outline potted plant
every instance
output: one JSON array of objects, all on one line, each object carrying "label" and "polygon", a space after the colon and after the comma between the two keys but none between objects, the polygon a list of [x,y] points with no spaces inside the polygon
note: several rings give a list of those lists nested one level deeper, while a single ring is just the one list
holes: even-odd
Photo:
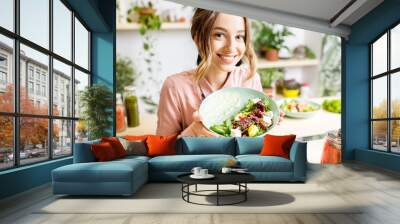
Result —
[{"label": "potted plant", "polygon": [[121,94],[123,100],[124,100],[125,90],[126,87],[135,85],[135,82],[137,77],[137,73],[132,64],[132,62],[129,58],[125,58],[117,57],[116,68],[116,92]]},{"label": "potted plant", "polygon": [[110,136],[109,130],[112,125],[112,119],[113,98],[111,90],[103,84],[97,84],[90,86],[86,87],[80,94],[80,98],[79,105],[82,109],[82,114],[81,119],[84,120],[87,127],[89,140],[97,139],[106,136]]},{"label": "potted plant", "polygon": [[[142,37],[143,43],[143,52],[139,53],[141,58],[143,58],[145,66],[143,70],[139,71],[139,75],[147,77],[146,83],[142,81],[141,85],[145,85],[156,86],[161,82],[160,78],[159,73],[161,69],[161,62],[157,60],[156,53],[154,50],[154,45],[157,39],[148,31],[156,31],[161,29],[162,22],[159,15],[157,15],[155,10],[151,1],[144,5],[141,1],[139,5],[133,7],[128,13],[138,15],[139,32]],[[153,114],[156,110],[157,106],[157,101],[153,95],[149,95],[152,91],[147,91],[145,96],[140,96],[140,98],[145,105],[149,108],[145,110]]]},{"label": "potted plant", "polygon": [[141,6],[136,6],[134,7],[134,11],[138,13],[140,17],[148,16],[152,16],[155,15],[156,11],[153,7],[152,3],[150,2],[148,2],[148,5],[140,7]]},{"label": "potted plant", "polygon": [[[133,7],[128,10],[127,22],[130,23],[134,22],[138,22],[140,26],[139,31],[142,36],[143,36],[150,30],[159,30],[161,27],[162,22],[160,18],[156,13],[156,11],[153,7],[153,5],[151,1],[150,0],[147,4],[143,5],[137,5]],[[137,15],[139,17],[136,19]]]},{"label": "potted plant", "polygon": [[279,50],[283,48],[289,49],[284,44],[284,39],[285,37],[293,35],[293,33],[289,31],[287,27],[284,26],[282,29],[278,29],[273,25],[263,22],[253,22],[254,36],[254,47],[258,50],[260,54],[264,55],[266,59],[271,61],[275,61],[279,59]]},{"label": "potted plant", "polygon": [[315,53],[309,47],[305,45],[298,45],[293,51],[293,57],[297,59],[315,59],[316,57]]},{"label": "potted plant", "polygon": [[284,76],[283,72],[280,70],[276,68],[267,68],[265,69],[259,69],[258,72],[260,75],[261,82],[263,89],[264,93],[268,96],[272,98],[275,97],[275,90],[274,85],[275,81],[276,81],[283,78]]},{"label": "potted plant", "polygon": [[[137,73],[132,64],[132,61],[128,58],[124,58],[118,57],[116,64],[117,82],[117,86],[116,90],[121,96],[122,105],[125,105],[126,110],[123,108],[124,113],[126,111],[128,127],[135,127],[139,125],[139,114],[137,98],[135,95],[125,96],[126,87],[130,86],[134,86],[137,78]],[[125,104],[122,103],[125,102]]]},{"label": "potted plant", "polygon": [[283,94],[285,97],[292,98],[297,98],[299,96],[300,90],[300,83],[299,83],[293,79],[289,79],[291,80],[285,80],[284,83],[283,90]]}]

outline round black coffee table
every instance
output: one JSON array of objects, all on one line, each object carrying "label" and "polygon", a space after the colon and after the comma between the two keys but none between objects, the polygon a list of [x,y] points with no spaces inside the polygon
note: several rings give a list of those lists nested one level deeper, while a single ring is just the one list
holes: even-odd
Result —
[{"label": "round black coffee table", "polygon": [[[202,205],[217,205],[217,206],[238,204],[247,200],[247,193],[249,190],[246,184],[255,180],[255,178],[253,175],[246,173],[231,173],[225,174],[219,173],[213,174],[215,177],[211,179],[194,179],[190,177],[191,173],[188,174],[183,174],[178,176],[176,179],[182,183],[182,189],[181,187],[182,195],[182,199],[187,202],[190,203]],[[216,197],[216,204],[207,204],[197,203],[190,200],[190,196]],[[241,196],[239,200],[229,203],[220,203],[221,197],[231,197],[234,196]],[[196,185],[216,185],[216,190],[198,190]],[[220,185],[234,185],[238,186],[238,190],[228,190],[220,189]],[[194,191],[190,191],[190,186],[194,186],[192,185],[196,186]],[[215,192],[215,194],[206,194],[204,193]]]}]

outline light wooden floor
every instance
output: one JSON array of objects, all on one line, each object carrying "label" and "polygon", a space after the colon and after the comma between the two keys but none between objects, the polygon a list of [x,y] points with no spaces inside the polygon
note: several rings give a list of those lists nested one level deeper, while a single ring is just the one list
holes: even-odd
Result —
[{"label": "light wooden floor", "polygon": [[308,183],[316,183],[321,185],[338,195],[346,201],[350,203],[354,201],[361,201],[367,204],[361,213],[353,214],[150,214],[39,214],[33,213],[37,208],[46,204],[54,200],[49,185],[40,187],[34,190],[0,202],[0,223],[26,223],[30,224],[71,223],[84,223],[127,224],[131,223],[144,224],[155,224],[159,223],[166,224],[192,223],[205,224],[213,224],[226,223],[231,224],[244,223],[248,224],[259,223],[302,223],[306,224],[321,223],[363,223],[396,224],[400,223],[400,173],[394,173],[357,163],[347,163],[343,165],[313,165],[310,167]]}]

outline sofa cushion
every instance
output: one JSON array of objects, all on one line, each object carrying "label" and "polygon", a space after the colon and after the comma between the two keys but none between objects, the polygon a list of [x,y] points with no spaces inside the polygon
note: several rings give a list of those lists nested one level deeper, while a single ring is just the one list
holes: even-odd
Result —
[{"label": "sofa cushion", "polygon": [[146,142],[142,140],[132,140],[120,139],[120,141],[126,151],[126,155],[136,155],[145,156],[147,155],[147,151]]},{"label": "sofa cushion", "polygon": [[218,137],[220,138],[212,137],[184,137],[179,140],[177,150],[177,154],[191,155],[208,154],[216,154],[235,155],[235,142],[234,138],[226,137]]},{"label": "sofa cushion", "polygon": [[120,138],[114,137],[104,137],[100,139],[102,140],[100,141],[104,142],[108,142],[112,147],[114,151],[117,158],[121,158],[126,156],[126,152],[124,148],[119,139]]},{"label": "sofa cushion", "polygon": [[110,143],[106,142],[104,142],[97,144],[93,144],[91,145],[91,149],[96,159],[96,161],[100,161],[100,162],[113,160],[118,158],[115,151]]},{"label": "sofa cushion", "polygon": [[236,146],[236,155],[253,154],[259,154],[263,146],[263,142],[264,138],[262,137],[256,137],[252,138],[246,137],[240,137],[236,138],[237,145]]},{"label": "sofa cushion", "polygon": [[148,156],[152,157],[156,156],[171,155],[175,155],[176,153],[176,143],[177,135],[164,136],[158,135],[154,135],[152,136],[148,136],[146,140],[148,151]]},{"label": "sofa cushion", "polygon": [[270,156],[250,155],[239,155],[235,157],[238,161],[241,168],[247,168],[249,172],[292,172],[293,170],[293,165],[292,161],[289,160],[282,157],[274,156]]},{"label": "sofa cushion", "polygon": [[128,155],[130,156],[126,156],[126,157],[115,160],[112,162],[123,161],[129,162],[137,160],[139,161],[148,162],[148,161],[150,158],[151,157],[144,156],[132,155]]},{"label": "sofa cushion", "polygon": [[123,138],[127,140],[139,140],[146,141],[146,140],[148,136],[153,136],[151,135],[125,135]]},{"label": "sofa cushion", "polygon": [[100,140],[94,140],[92,141],[91,141],[75,143],[74,147],[73,160],[74,163],[80,163],[91,162],[95,162],[96,160],[92,151],[91,150],[91,145],[94,144],[99,144],[100,142]]},{"label": "sofa cushion", "polygon": [[[64,182],[128,182],[132,181],[133,173],[146,171],[148,170],[143,167],[147,166],[146,162],[138,159],[133,159],[127,160],[121,159],[123,160],[117,160],[105,162],[80,163],[72,164],[57,168],[52,172],[53,176],[53,181]],[[147,172],[142,174],[147,176]]]},{"label": "sofa cushion", "polygon": [[208,155],[184,155],[164,156],[154,157],[149,160],[149,170],[153,172],[156,171],[171,172],[169,171],[180,172],[191,172],[192,167],[202,167],[208,169],[212,172],[218,171],[226,164],[229,159],[236,159],[230,155],[220,155],[210,154]]},{"label": "sofa cushion", "polygon": [[279,136],[271,135],[267,134],[264,138],[263,145],[260,155],[265,156],[278,156],[290,159],[290,150],[293,143],[295,141],[296,135],[285,135]]}]

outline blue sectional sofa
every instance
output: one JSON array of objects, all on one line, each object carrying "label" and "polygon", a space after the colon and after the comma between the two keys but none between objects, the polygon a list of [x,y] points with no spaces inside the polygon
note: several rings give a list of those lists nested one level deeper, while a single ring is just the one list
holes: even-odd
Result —
[{"label": "blue sectional sofa", "polygon": [[175,181],[178,175],[189,172],[194,167],[199,166],[208,169],[212,172],[217,172],[231,159],[236,160],[241,167],[246,169],[256,177],[256,181],[265,182],[285,181],[290,182],[304,182],[306,178],[307,160],[306,161],[307,149],[305,142],[295,141],[291,148],[290,159],[273,156],[259,156],[263,142],[263,138],[217,138],[186,137],[176,140],[177,155],[152,157],[140,156],[128,156],[121,159],[105,162],[96,162],[89,145],[100,142],[94,141],[75,144],[74,163],[56,169],[52,171],[53,194],[84,195],[131,195],[147,182]]}]

